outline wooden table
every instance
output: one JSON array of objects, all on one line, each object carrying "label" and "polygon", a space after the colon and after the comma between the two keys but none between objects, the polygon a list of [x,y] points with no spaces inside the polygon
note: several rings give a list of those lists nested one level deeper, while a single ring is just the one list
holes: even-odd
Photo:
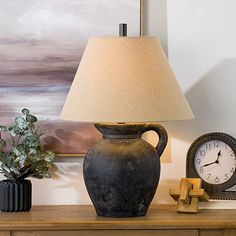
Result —
[{"label": "wooden table", "polygon": [[176,205],[159,205],[150,207],[147,217],[129,218],[109,218],[97,217],[93,207],[91,206],[34,206],[30,212],[20,213],[0,213],[0,236],[73,236],[77,235],[82,236],[146,236],[167,236],[171,235],[178,236],[227,236],[236,236],[236,210],[199,210],[198,214],[184,214],[176,213],[175,209]]}]

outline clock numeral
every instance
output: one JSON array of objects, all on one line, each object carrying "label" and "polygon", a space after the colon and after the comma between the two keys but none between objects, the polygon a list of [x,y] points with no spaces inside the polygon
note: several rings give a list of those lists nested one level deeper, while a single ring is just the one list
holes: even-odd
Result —
[{"label": "clock numeral", "polygon": [[234,157],[235,157],[235,155],[233,151],[234,150],[229,151],[231,152],[231,156]]},{"label": "clock numeral", "polygon": [[203,173],[204,172],[204,168],[202,166],[200,169],[200,173]]},{"label": "clock numeral", "polygon": [[225,145],[225,149],[227,150],[228,149],[228,145],[226,143]]},{"label": "clock numeral", "polygon": [[204,149],[208,150],[209,149],[210,151],[211,147],[211,144],[210,143],[206,143],[205,146],[206,148]]},{"label": "clock numeral", "polygon": [[229,178],[227,173],[226,172],[224,179],[227,180],[229,179],[227,178]]},{"label": "clock numeral", "polygon": [[220,180],[217,176],[215,179],[215,182],[219,182]]},{"label": "clock numeral", "polygon": [[233,168],[229,171],[232,173],[234,173],[235,169],[236,168]]},{"label": "clock numeral", "polygon": [[200,150],[200,156],[205,156],[206,154],[205,150]]},{"label": "clock numeral", "polygon": [[210,173],[207,173],[208,177],[207,176],[208,181],[211,175]]},{"label": "clock numeral", "polygon": [[197,164],[200,164],[201,162],[201,160],[199,159],[197,159]]},{"label": "clock numeral", "polygon": [[214,147],[219,147],[220,142],[216,140],[214,142]]}]

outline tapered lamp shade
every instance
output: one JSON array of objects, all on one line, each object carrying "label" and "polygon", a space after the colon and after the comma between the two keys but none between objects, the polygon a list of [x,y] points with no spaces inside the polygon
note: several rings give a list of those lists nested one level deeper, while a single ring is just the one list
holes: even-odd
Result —
[{"label": "tapered lamp shade", "polygon": [[62,119],[94,123],[107,122],[117,123],[118,122],[137,123],[192,119],[193,115],[191,110],[181,90],[165,55],[157,39],[150,37],[109,37],[105,38],[91,38],[88,43],[67,98],[61,114]]}]

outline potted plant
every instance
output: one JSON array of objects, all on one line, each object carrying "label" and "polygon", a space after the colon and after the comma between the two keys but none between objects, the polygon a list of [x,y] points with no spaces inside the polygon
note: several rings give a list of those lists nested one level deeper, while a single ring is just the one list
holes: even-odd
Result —
[{"label": "potted plant", "polygon": [[31,181],[25,178],[34,177],[40,179],[44,177],[50,178],[49,169],[53,166],[52,162],[55,156],[53,152],[49,151],[44,151],[40,143],[40,138],[42,134],[39,134],[39,129],[35,125],[37,118],[33,115],[25,107],[22,111],[23,115],[15,118],[15,122],[11,127],[0,126],[0,173],[6,177],[6,180],[0,181],[0,211],[10,211],[14,212],[21,211],[29,211],[31,207],[32,189]]}]

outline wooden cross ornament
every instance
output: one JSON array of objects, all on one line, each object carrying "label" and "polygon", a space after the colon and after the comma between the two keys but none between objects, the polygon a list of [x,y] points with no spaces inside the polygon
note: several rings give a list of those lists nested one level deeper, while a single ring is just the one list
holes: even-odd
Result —
[{"label": "wooden cross ornament", "polygon": [[169,192],[170,196],[176,201],[177,201],[177,212],[193,213],[197,213],[199,200],[200,201],[204,201],[205,202],[209,201],[209,197],[207,193],[201,188],[202,184],[202,180],[199,178],[182,178],[180,184],[180,188],[178,189],[170,189]]}]

